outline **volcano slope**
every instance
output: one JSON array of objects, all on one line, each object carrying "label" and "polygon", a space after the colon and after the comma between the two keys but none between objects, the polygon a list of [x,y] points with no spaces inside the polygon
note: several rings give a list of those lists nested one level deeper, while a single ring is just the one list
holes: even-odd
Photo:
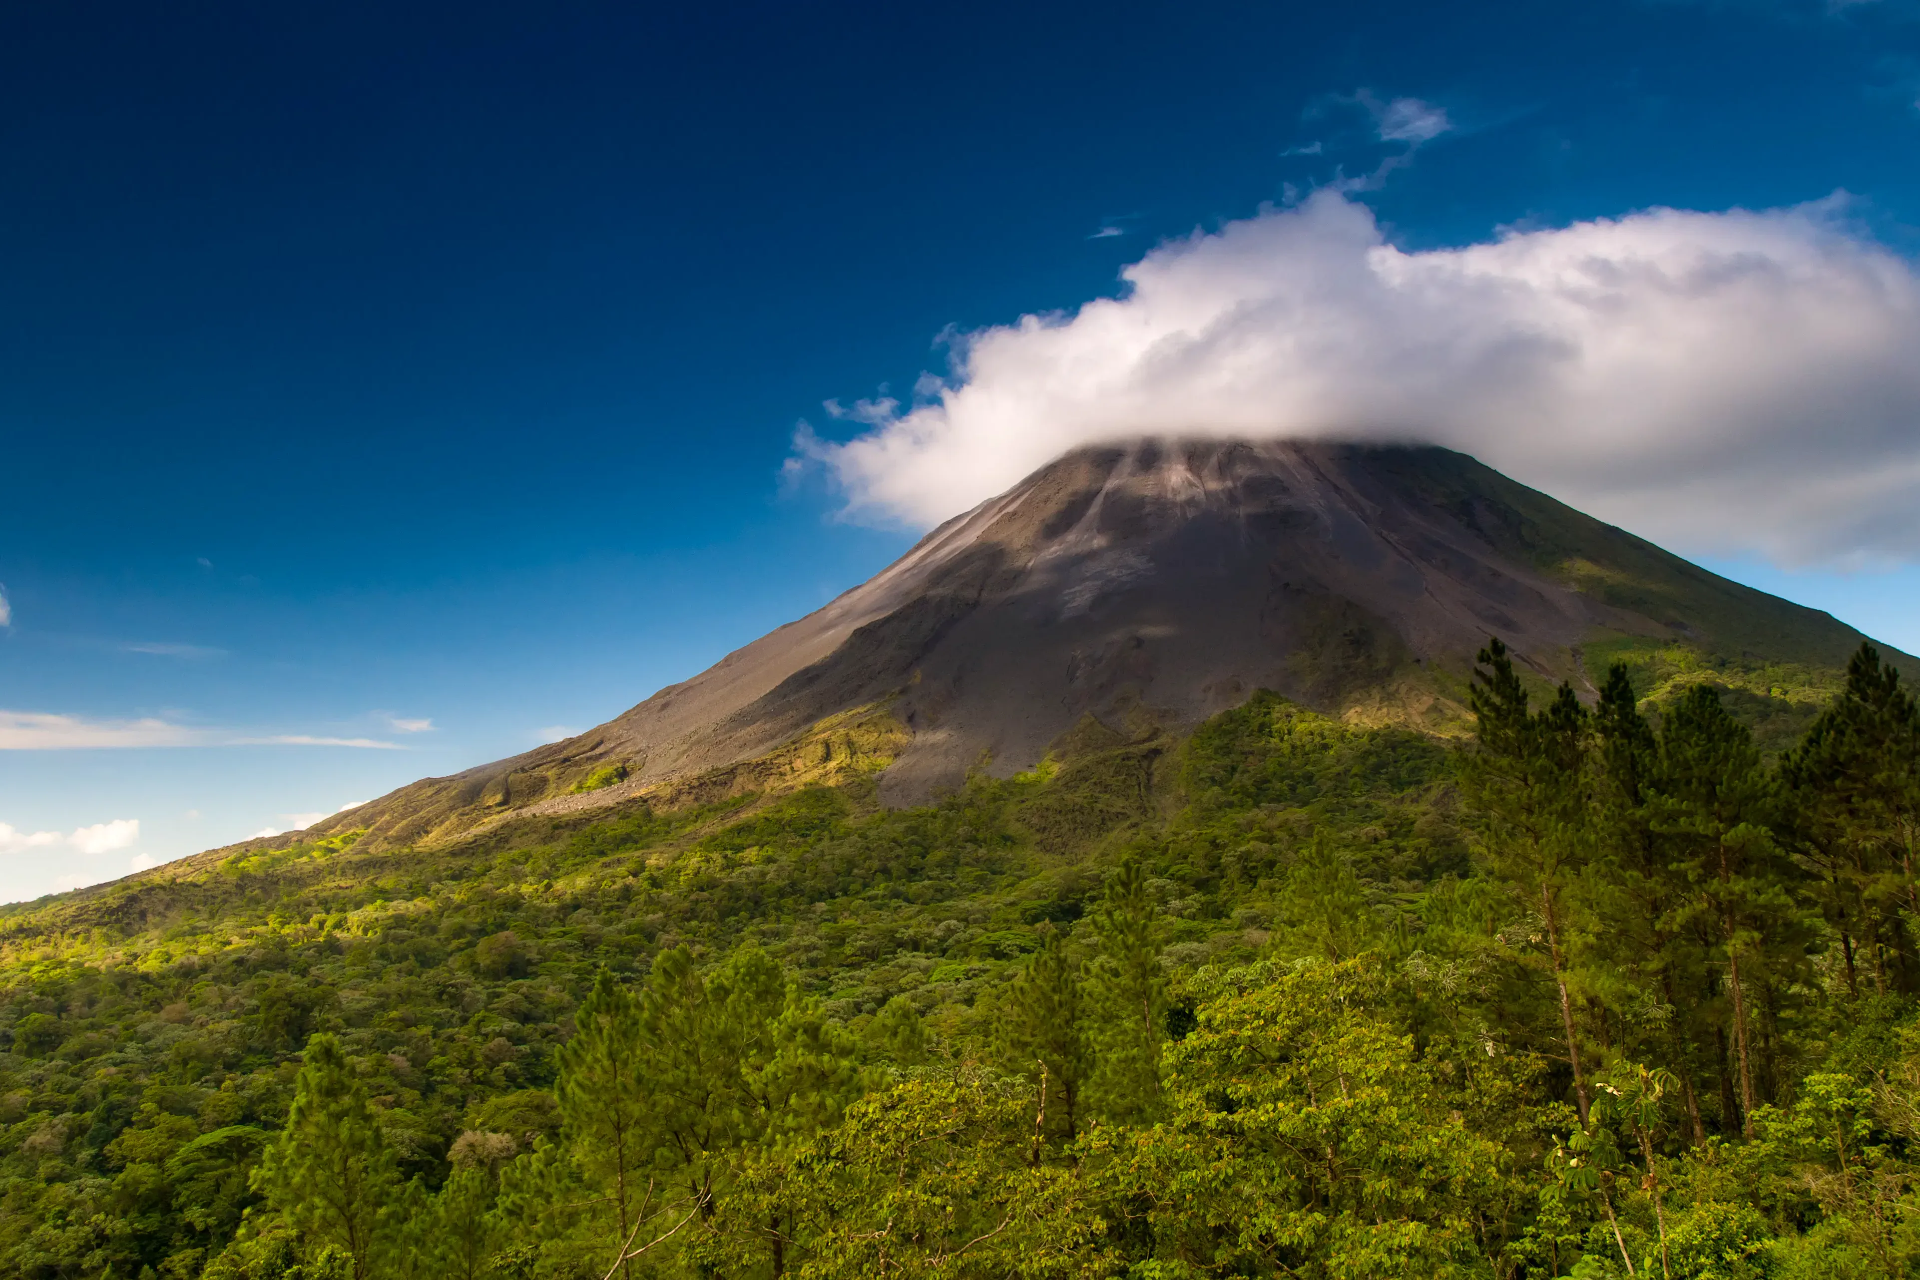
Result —
[{"label": "volcano slope", "polygon": [[[1725,687],[1767,742],[1782,742],[1810,719],[1862,637],[1835,619],[1730,582],[1525,487],[1458,453],[1431,447],[1144,440],[1071,453],[933,532],[875,578],[583,735],[447,778],[426,779],[312,828],[316,839],[362,830],[373,848],[437,842],[523,813],[560,814],[645,796],[708,800],[881,769],[882,801],[911,804],[957,786],[975,768],[1003,777],[1035,765],[1061,736],[1090,719],[1122,732],[1188,728],[1264,687],[1351,724],[1400,725],[1448,737],[1465,726],[1464,681],[1474,653],[1496,633],[1540,681],[1570,680],[1586,696],[1610,661],[1628,660],[1648,695],[1706,677]],[[1912,674],[1920,665],[1889,651]]]}]

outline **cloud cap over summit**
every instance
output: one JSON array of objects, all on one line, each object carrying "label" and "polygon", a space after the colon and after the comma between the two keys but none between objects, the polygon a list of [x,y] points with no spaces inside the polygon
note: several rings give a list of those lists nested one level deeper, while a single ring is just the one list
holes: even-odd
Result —
[{"label": "cloud cap over summit", "polygon": [[1785,563],[1920,556],[1920,280],[1911,264],[1855,227],[1842,197],[1787,209],[1707,213],[1660,209],[1544,230],[1513,231],[1467,247],[1408,252],[1390,243],[1367,205],[1326,189],[1300,203],[1161,245],[1124,271],[1121,296],[961,336],[947,379],[924,379],[916,405],[864,402],[848,414],[871,429],[844,444],[801,435],[800,449],[829,468],[857,513],[926,526],[974,505],[1067,449],[1148,434],[1434,443],[1469,452],[1517,478],[1649,537],[1700,552],[1758,552]]}]

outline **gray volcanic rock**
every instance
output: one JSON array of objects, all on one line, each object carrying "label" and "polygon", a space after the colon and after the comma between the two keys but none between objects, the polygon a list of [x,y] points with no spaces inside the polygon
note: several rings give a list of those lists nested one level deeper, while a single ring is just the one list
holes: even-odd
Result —
[{"label": "gray volcanic rock", "polygon": [[[997,773],[1032,766],[1055,740],[1090,715],[1115,726],[1142,717],[1167,728],[1189,725],[1265,687],[1335,714],[1455,732],[1462,726],[1464,678],[1476,650],[1496,634],[1541,676],[1590,687],[1581,646],[1674,644],[1738,660],[1841,666],[1862,637],[1833,619],[1717,577],[1445,449],[1303,443],[1146,440],[1073,452],[933,532],[876,577],[582,736],[446,779],[428,779],[323,823],[315,832],[367,827],[378,840],[431,839],[533,804],[544,812],[607,803],[648,787],[763,755],[835,713],[886,701],[914,736],[881,780],[883,799],[909,803],[956,784],[984,762]],[[630,767],[628,782],[587,796],[557,797],[556,783],[613,760]]]}]

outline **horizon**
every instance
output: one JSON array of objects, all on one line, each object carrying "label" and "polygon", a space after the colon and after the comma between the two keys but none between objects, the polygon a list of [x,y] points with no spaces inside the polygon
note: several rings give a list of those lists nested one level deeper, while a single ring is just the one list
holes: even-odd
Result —
[{"label": "horizon", "polygon": [[[1217,426],[1355,432],[1445,403],[1418,431],[1728,578],[1821,610],[1904,652],[1920,651],[1920,394],[1912,383],[1920,146],[1919,23],[1900,0],[1854,4],[1634,5],[1561,16],[1498,3],[1446,14],[1387,3],[1330,16],[1211,4],[1171,22],[1159,8],[983,9],[958,24],[866,6],[663,16],[582,3],[531,16],[505,7],[261,15],[234,6],[183,19],[114,4],[13,15],[4,51],[7,307],[0,419],[20,479],[0,521],[0,898],[20,901],[248,838],[587,729],[872,576],[937,516],[1100,420],[1158,423],[1223,380]],[[1653,264],[1608,321],[1568,312],[1567,262]],[[1724,289],[1719,274],[1667,291],[1697,263],[1761,264]],[[1341,323],[1297,370],[1303,316]],[[1597,391],[1569,372],[1566,350],[1600,351]]]}]

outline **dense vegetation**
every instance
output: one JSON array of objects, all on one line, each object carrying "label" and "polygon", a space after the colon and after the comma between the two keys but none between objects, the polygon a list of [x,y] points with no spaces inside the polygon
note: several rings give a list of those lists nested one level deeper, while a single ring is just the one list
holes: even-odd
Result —
[{"label": "dense vegetation", "polygon": [[1348,728],[1264,693],[1179,742],[1084,725],[1041,768],[908,811],[880,810],[864,783],[655,812],[634,801],[587,818],[509,825],[454,846],[370,854],[342,837],[149,877],[0,915],[0,1276],[210,1278],[848,1276],[1753,1277],[1907,1276],[1920,1268],[1920,848],[1920,710],[1870,649],[1802,740],[1769,759],[1718,687],[1614,670],[1595,704],[1527,687],[1494,644],[1474,686],[1477,742],[1459,751],[1408,731]]}]

